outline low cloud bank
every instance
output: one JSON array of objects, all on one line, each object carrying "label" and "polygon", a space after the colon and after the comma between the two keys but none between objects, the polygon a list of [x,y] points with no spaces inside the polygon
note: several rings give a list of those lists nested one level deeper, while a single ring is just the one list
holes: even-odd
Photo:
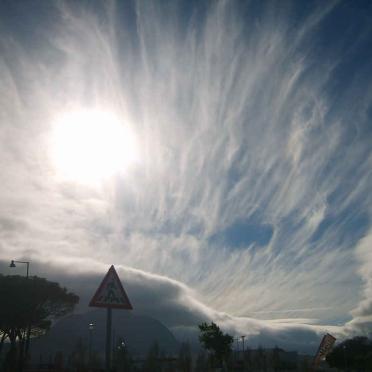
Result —
[{"label": "low cloud bank", "polygon": [[363,298],[352,312],[353,319],[345,325],[347,332],[351,334],[364,334],[371,337],[372,335],[372,282],[372,231],[369,231],[364,238],[360,240],[356,248],[355,252],[359,265],[359,274],[363,281]]},{"label": "low cloud bank", "polygon": [[[169,328],[180,341],[187,340],[197,343],[198,323],[214,321],[226,331],[235,336],[246,335],[246,347],[254,348],[259,346],[268,347],[278,346],[290,350],[297,350],[301,352],[314,353],[322,336],[325,332],[330,332],[338,337],[344,335],[341,327],[310,324],[315,321],[309,319],[257,320],[252,318],[232,316],[226,313],[217,311],[205,305],[200,301],[196,299],[197,295],[193,290],[178,281],[169,278],[122,266],[116,264],[116,269],[136,312],[142,314],[150,316],[160,321]],[[55,280],[80,296],[80,301],[77,312],[85,312],[89,310],[88,303],[109,267],[100,263],[88,269],[83,260],[60,266],[46,262],[32,262],[32,274],[46,277],[50,280]],[[2,261],[0,265],[0,269],[3,274],[22,274],[22,268],[10,269],[8,262]]]}]

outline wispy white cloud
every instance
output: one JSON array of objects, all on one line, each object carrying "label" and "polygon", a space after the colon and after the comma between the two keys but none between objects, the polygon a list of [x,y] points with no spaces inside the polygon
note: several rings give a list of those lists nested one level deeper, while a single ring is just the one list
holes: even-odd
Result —
[{"label": "wispy white cloud", "polygon": [[[81,256],[90,257],[90,262],[121,263],[153,274],[166,276],[193,288],[195,299],[235,320],[250,313],[264,318],[265,311],[276,317],[288,309],[311,309],[295,313],[295,317],[325,320],[344,319],[362,298],[364,288],[360,278],[368,278],[369,258],[361,265],[357,258],[366,255],[356,246],[370,225],[371,197],[371,170],[370,134],[367,130],[372,93],[370,79],[361,68],[336,96],[332,88],[347,49],[328,50],[319,48],[321,27],[338,7],[335,2],[296,16],[296,5],[282,7],[277,4],[241,10],[234,2],[219,1],[208,5],[192,14],[181,12],[178,4],[139,2],[124,8],[120,3],[104,5],[101,10],[63,2],[53,6],[54,21],[43,20],[42,40],[36,44],[36,30],[28,45],[22,37],[22,30],[0,36],[1,119],[0,178],[0,257],[21,256],[61,262]],[[95,188],[61,181],[50,157],[50,131],[54,118],[60,113],[88,107],[112,110],[135,131],[142,149],[142,165]],[[237,249],[209,238],[244,219],[257,226],[272,226],[272,235],[265,247],[253,242]]]}]

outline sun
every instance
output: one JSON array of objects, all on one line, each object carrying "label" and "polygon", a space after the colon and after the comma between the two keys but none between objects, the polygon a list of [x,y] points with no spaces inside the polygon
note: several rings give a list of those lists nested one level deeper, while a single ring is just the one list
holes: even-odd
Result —
[{"label": "sun", "polygon": [[110,112],[91,110],[64,113],[58,117],[53,125],[52,136],[52,156],[59,175],[68,180],[83,183],[97,183],[115,174],[126,170],[139,161],[139,153],[136,139],[131,129],[119,120],[117,116]]}]

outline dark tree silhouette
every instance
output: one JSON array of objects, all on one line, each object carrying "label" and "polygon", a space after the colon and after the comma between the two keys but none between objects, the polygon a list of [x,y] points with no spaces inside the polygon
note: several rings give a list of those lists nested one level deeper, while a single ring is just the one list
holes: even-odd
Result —
[{"label": "dark tree silhouette", "polygon": [[182,343],[180,347],[179,353],[178,356],[178,367],[180,372],[191,372],[192,368],[192,360],[191,351],[189,343]]},{"label": "dark tree silhouette", "polygon": [[195,364],[195,372],[204,372],[208,370],[208,362],[207,357],[205,351],[200,351],[197,356]]},{"label": "dark tree silhouette", "polygon": [[79,372],[84,370],[87,364],[88,356],[88,350],[81,337],[80,336],[77,340],[74,350],[70,356],[69,361],[69,363],[74,370]]},{"label": "dark tree silhouette", "polygon": [[123,338],[119,337],[114,348],[113,357],[113,365],[116,372],[128,372],[132,370],[133,364],[132,359],[128,351],[128,349]]},{"label": "dark tree silhouette", "polygon": [[227,359],[231,353],[232,349],[233,338],[231,335],[225,334],[220,329],[216,324],[212,322],[211,324],[203,323],[199,325],[200,334],[199,336],[199,340],[203,345],[203,347],[211,353],[212,364],[214,364],[217,366],[221,366]]},{"label": "dark tree silhouette", "polygon": [[358,336],[351,339],[348,339],[339,344],[327,355],[326,360],[330,366],[345,370],[370,371],[372,370],[372,340],[365,337]]},{"label": "dark tree silhouette", "polygon": [[15,371],[18,363],[17,369],[21,371],[23,366],[24,359],[27,354],[26,342],[29,335],[36,336],[44,333],[51,325],[52,321],[71,312],[80,299],[74,294],[68,292],[66,288],[62,288],[58,283],[52,282],[42,278],[34,277],[27,278],[22,276],[4,276],[0,274],[0,351],[5,340],[8,339],[10,343],[10,349],[6,358],[6,364],[5,369]]},{"label": "dark tree silhouette", "polygon": [[150,348],[147,354],[146,360],[145,361],[143,370],[146,372],[152,372],[152,371],[156,372],[161,371],[161,365],[160,360],[159,360],[161,355],[159,346],[157,342],[154,342],[152,346]]}]

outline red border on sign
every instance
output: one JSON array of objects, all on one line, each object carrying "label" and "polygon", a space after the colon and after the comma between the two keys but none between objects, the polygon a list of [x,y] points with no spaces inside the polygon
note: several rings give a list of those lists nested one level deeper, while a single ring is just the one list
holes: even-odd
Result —
[{"label": "red border on sign", "polygon": [[[116,271],[113,265],[112,264],[94,295],[89,304],[90,307],[114,308],[132,310],[133,308],[127,295],[124,289]],[[125,299],[127,303],[125,304],[109,304],[99,303],[97,302],[97,298],[102,289],[106,285],[110,275],[110,272],[114,277],[117,282],[122,293],[122,295]]]}]

